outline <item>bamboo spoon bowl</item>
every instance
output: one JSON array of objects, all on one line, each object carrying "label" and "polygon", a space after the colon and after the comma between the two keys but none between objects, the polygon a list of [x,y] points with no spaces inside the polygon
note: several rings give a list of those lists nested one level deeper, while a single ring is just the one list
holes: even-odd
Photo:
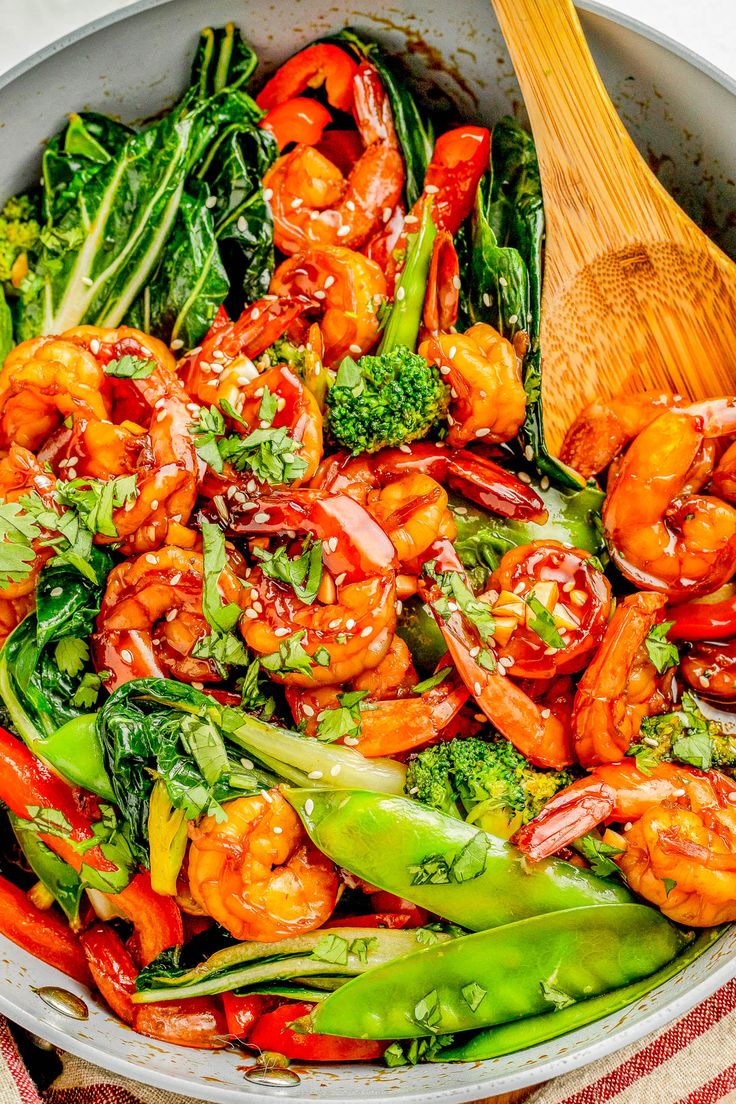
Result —
[{"label": "bamboo spoon bowl", "polygon": [[543,398],[548,445],[557,452],[565,431],[584,405],[596,397],[648,388],[672,390],[696,399],[733,392],[736,379],[736,267],[681,209],[653,175],[620,121],[597,71],[571,0],[492,0],[519,81],[538,151],[547,224],[542,309]]}]

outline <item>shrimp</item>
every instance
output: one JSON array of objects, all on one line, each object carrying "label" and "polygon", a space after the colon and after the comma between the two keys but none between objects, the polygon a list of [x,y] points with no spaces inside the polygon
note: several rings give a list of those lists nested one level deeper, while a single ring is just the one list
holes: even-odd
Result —
[{"label": "shrimp", "polygon": [[[17,502],[32,493],[36,494],[51,511],[61,512],[54,496],[56,480],[30,451],[18,445],[11,445],[8,454],[0,460],[0,500],[4,502]],[[49,546],[46,539],[51,534],[37,536],[31,543],[34,555],[30,571],[20,580],[6,582],[1,591],[3,601],[7,603],[3,624],[9,625],[21,610],[27,612],[26,599],[33,599],[41,569],[54,553],[53,547]]]},{"label": "shrimp", "polygon": [[274,271],[269,291],[279,296],[308,297],[319,306],[322,312],[320,328],[324,344],[324,358],[328,365],[338,364],[346,354],[357,356],[368,351],[376,341],[380,327],[378,313],[387,296],[386,281],[383,272],[375,262],[341,245],[316,245],[287,259]]},{"label": "shrimp", "polygon": [[[469,693],[455,672],[450,667],[442,681],[419,694],[412,692],[418,681],[407,645],[396,635],[387,654],[378,666],[354,678],[349,685],[353,691],[362,691],[367,697],[360,704],[359,720],[355,733],[340,738],[340,742],[354,746],[367,758],[401,754],[435,740],[458,714],[469,698]],[[311,691],[287,686],[286,695],[296,723],[301,724],[308,735],[316,735],[322,718],[329,717],[329,711],[341,706],[340,687],[323,686]]]},{"label": "shrimp", "polygon": [[712,476],[711,485],[711,492],[725,499],[729,502],[736,503],[736,444],[732,444],[725,452],[718,463]]},{"label": "shrimp", "polygon": [[386,448],[371,456],[370,465],[363,459],[355,459],[345,452],[334,453],[319,469],[311,485],[336,492],[347,493],[364,503],[369,490],[404,475],[419,473],[426,475],[500,516],[543,523],[548,518],[543,501],[532,487],[522,481],[514,474],[487,458],[467,450],[450,449],[439,443],[423,441],[399,448]]},{"label": "shrimp", "polygon": [[645,717],[664,712],[670,703],[668,688],[671,681],[671,673],[659,676],[645,649],[645,640],[650,630],[660,619],[667,600],[661,595],[640,592],[628,596],[617,606],[596,654],[579,681],[573,712],[573,730],[577,757],[584,766],[616,761],[626,754],[639,733],[641,722]]},{"label": "shrimp", "polygon": [[485,323],[476,323],[463,334],[439,334],[424,341],[419,348],[419,354],[438,366],[449,382],[452,394],[450,424],[447,440],[451,446],[461,447],[474,440],[485,439],[489,444],[513,439],[524,422],[526,397],[521,377],[521,365],[513,346],[495,330]]},{"label": "shrimp", "polygon": [[[186,525],[195,503],[200,481],[200,465],[189,427],[199,407],[191,403],[175,372],[176,362],[167,347],[156,339],[128,327],[110,330],[91,326],[84,326],[68,331],[68,337],[88,348],[103,365],[128,354],[154,361],[155,366],[148,376],[129,379],[113,379],[114,407],[130,405],[133,413],[149,422],[148,432],[131,442],[130,433],[117,435],[91,430],[85,444],[94,447],[95,441],[103,440],[129,454],[138,445],[135,465],[129,472],[137,475],[136,498],[113,512],[116,537],[96,537],[101,544],[122,540],[125,552],[141,552],[159,547],[165,542],[171,523]],[[70,479],[76,475],[76,454],[68,453],[63,477]]]},{"label": "shrimp", "polygon": [[609,487],[603,510],[604,530],[611,556],[619,570],[639,587],[666,593],[672,600],[714,591],[731,577],[736,567],[736,509],[711,496],[686,493],[692,467],[706,440],[726,436],[736,431],[736,399],[725,398],[663,413],[634,439]]},{"label": "shrimp", "polygon": [[695,643],[680,661],[680,673],[687,683],[695,690],[706,697],[729,702],[736,700],[736,637],[724,641]]},{"label": "shrimp", "polygon": [[0,371],[0,446],[5,447],[16,444],[35,452],[67,417],[85,416],[96,419],[109,419],[109,409],[103,393],[105,380],[103,369],[93,355],[65,337],[38,337],[23,342],[9,352]]},{"label": "shrimp", "polygon": [[257,377],[258,371],[253,361],[281,337],[298,327],[300,341],[304,330],[302,316],[317,309],[315,303],[304,296],[278,298],[270,294],[246,307],[236,321],[230,321],[222,308],[200,346],[181,360],[178,369],[186,390],[192,398],[207,405],[220,404],[224,398],[235,407],[242,388]]},{"label": "shrimp", "polygon": [[[312,490],[291,490],[260,497],[257,502],[241,501],[235,495],[227,501],[224,516],[208,506],[203,513],[220,520],[229,536],[278,535],[293,531],[321,539],[325,578],[331,578],[329,602],[309,605],[301,601],[291,588],[269,577],[258,566],[249,570],[244,615],[239,626],[246,644],[259,655],[267,657],[266,665],[275,681],[303,687],[342,683],[379,664],[389,648],[395,628],[395,550],[376,520],[349,497]],[[302,663],[289,658],[290,641],[299,646]]]},{"label": "shrimp", "polygon": [[[482,710],[494,726],[535,765],[560,769],[575,762],[571,735],[564,712],[534,700],[507,676],[505,666],[497,661],[488,640],[484,641],[477,629],[467,622],[457,602],[448,602],[437,581],[424,579],[420,587],[420,594],[431,607],[458,672]],[[467,577],[452,545],[447,541],[439,540],[425,553],[427,561],[434,563],[434,579],[439,575],[454,577],[467,588]],[[482,603],[475,599],[476,613],[482,613]]]},{"label": "shrimp", "polygon": [[[201,553],[172,546],[165,547],[123,562],[110,572],[92,640],[93,654],[97,669],[110,672],[106,686],[110,691],[133,678],[150,677],[174,677],[186,682],[217,682],[223,676],[214,661],[193,655],[194,646],[211,632],[202,610],[203,560]],[[218,587],[225,602],[244,606],[244,585],[227,564],[219,576]]]},{"label": "shrimp", "polygon": [[440,537],[453,541],[457,534],[457,527],[448,507],[448,496],[443,487],[429,476],[414,473],[396,479],[380,489],[369,493],[366,500],[366,509],[378,522],[389,537],[396,551],[400,564],[410,570],[412,561],[423,554],[432,543]]},{"label": "shrimp", "polygon": [[532,859],[546,858],[601,823],[621,822],[624,829],[612,837],[623,851],[615,859],[631,888],[661,909],[672,921],[691,926],[710,926],[736,919],[736,793],[733,780],[715,770],[705,771],[663,762],[644,775],[631,758],[601,766],[556,795],[535,819],[517,832],[514,843]]},{"label": "shrimp", "polygon": [[662,413],[683,404],[682,397],[672,392],[653,389],[634,394],[595,400],[581,411],[566,433],[560,452],[560,458],[587,479],[605,470],[626,445]]},{"label": "shrimp", "polygon": [[357,127],[364,145],[364,151],[346,179],[340,170],[315,148],[300,143],[289,153],[278,158],[263,178],[264,192],[269,198],[274,220],[274,239],[278,248],[289,256],[312,246],[337,245],[358,248],[372,236],[382,223],[383,211],[392,209],[399,199],[404,185],[404,167],[397,140],[389,101],[377,72],[369,63],[362,63],[353,78],[353,111]]},{"label": "shrimp", "polygon": [[309,840],[295,812],[276,788],[266,792],[225,802],[221,808],[226,817],[207,816],[188,829],[191,841],[188,864],[188,877],[191,894],[201,907],[237,939],[271,942],[317,929],[330,917],[337,899],[339,880],[333,865]]},{"label": "shrimp", "polygon": [[451,233],[444,230],[437,232],[434,242],[428,277],[423,310],[423,327],[422,338],[453,333],[458,318],[459,306],[460,273],[458,257]]}]

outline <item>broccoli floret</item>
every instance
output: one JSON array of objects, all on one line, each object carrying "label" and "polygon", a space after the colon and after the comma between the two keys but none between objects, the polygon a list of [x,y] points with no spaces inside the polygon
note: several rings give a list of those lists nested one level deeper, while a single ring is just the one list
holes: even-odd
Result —
[{"label": "broccoli floret", "polygon": [[642,722],[637,742],[630,747],[629,754],[635,756],[640,769],[646,772],[654,768],[659,762],[676,760],[706,770],[712,767],[728,773],[736,772],[736,736],[724,732],[715,720],[707,718],[701,711],[694,696],[686,692],[682,698],[681,707],[678,711],[645,718]]},{"label": "broccoli floret", "polygon": [[28,262],[15,264],[21,256],[34,248],[39,238],[40,227],[36,217],[36,206],[31,196],[21,195],[8,200],[0,212],[0,282],[9,285],[6,290],[15,291],[28,271]]},{"label": "broccoli floret", "polygon": [[451,815],[467,817],[476,821],[484,812],[505,811],[509,820],[518,815],[523,824],[532,819],[555,794],[574,780],[570,772],[537,769],[505,738],[499,736],[494,738],[461,737],[427,748],[408,763],[406,787],[408,793],[419,801]]},{"label": "broccoli floret", "polygon": [[335,442],[357,454],[363,452],[374,452],[386,446],[398,446],[424,437],[434,425],[446,418],[449,399],[449,388],[444,384],[437,368],[404,346],[396,346],[390,352],[364,356],[357,362],[348,357],[343,360],[334,385],[328,395],[328,431]]}]

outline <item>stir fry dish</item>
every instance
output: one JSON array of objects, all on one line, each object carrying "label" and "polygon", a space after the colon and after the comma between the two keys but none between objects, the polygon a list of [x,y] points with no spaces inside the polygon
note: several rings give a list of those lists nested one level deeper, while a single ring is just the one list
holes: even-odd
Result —
[{"label": "stir fry dish", "polygon": [[423,109],[377,45],[348,30],[308,46],[258,85],[255,56],[232,26],[202,32],[189,88],[173,108],[139,130],[94,113],[74,114],[44,150],[41,187],[6,202],[0,217],[0,657],[1,932],[22,948],[85,986],[136,1032],[188,1047],[238,1047],[282,1061],[471,1061],[525,1049],[620,1009],[684,968],[736,917],[736,397],[692,404],[679,394],[645,393],[595,401],[569,429],[559,460],[545,446],[541,400],[540,302],[544,217],[533,139],[510,118],[487,128]]}]

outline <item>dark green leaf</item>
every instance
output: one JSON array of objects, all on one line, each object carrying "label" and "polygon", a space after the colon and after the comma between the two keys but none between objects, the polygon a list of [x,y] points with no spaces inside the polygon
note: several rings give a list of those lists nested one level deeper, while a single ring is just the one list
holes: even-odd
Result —
[{"label": "dark green leaf", "polygon": [[451,666],[446,666],[441,668],[431,676],[412,687],[412,693],[417,694],[422,694],[441,684],[445,680],[452,670]]},{"label": "dark green leaf", "polygon": [[654,625],[650,630],[645,641],[645,645],[648,656],[659,674],[663,674],[668,668],[679,665],[679,654],[676,645],[667,639],[667,633],[674,623],[670,621]]},{"label": "dark green leaf", "polygon": [[312,660],[301,644],[306,634],[304,629],[282,640],[276,653],[269,654],[261,659],[261,666],[270,671],[279,672],[295,671],[306,674],[312,674]]},{"label": "dark green leaf", "polygon": [[482,832],[477,832],[463,847],[455,857],[452,863],[450,872],[453,881],[460,883],[474,879],[480,876],[485,870],[488,856],[489,846],[488,837]]},{"label": "dark green leaf", "polygon": [[347,736],[357,740],[361,734],[361,704],[368,695],[368,691],[354,691],[337,694],[339,706],[324,709],[318,714],[316,735],[318,739],[324,742],[333,742]]},{"label": "dark green leaf", "polygon": [[665,890],[666,897],[670,897],[669,896],[673,889],[677,887],[677,881],[670,878],[664,878],[662,879]]}]

